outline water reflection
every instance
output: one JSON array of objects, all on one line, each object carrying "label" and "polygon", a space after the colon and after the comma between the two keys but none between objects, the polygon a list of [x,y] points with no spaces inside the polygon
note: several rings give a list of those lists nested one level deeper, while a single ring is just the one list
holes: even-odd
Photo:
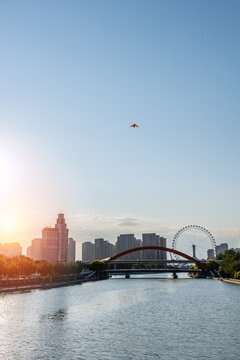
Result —
[{"label": "water reflection", "polygon": [[63,321],[67,319],[67,317],[68,313],[66,309],[58,309],[58,310],[45,314],[40,315],[40,320],[43,321],[47,320],[54,321]]},{"label": "water reflection", "polygon": [[113,360],[157,360],[161,359],[168,360],[191,360],[197,358],[201,360],[234,360],[239,359],[240,348],[239,341],[239,324],[240,320],[239,305],[240,286],[230,286],[219,281],[186,279],[177,280],[167,279],[162,280],[158,279],[152,280],[148,278],[139,280],[131,279],[110,280],[85,284],[81,286],[69,287],[4,296],[0,296],[0,360],[31,359],[72,360],[94,360],[98,359]]}]

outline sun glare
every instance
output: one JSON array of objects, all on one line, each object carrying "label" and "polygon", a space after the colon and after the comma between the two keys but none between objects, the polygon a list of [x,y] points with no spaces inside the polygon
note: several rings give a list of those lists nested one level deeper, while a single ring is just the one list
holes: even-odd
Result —
[{"label": "sun glare", "polygon": [[10,186],[16,182],[19,174],[18,173],[18,168],[17,164],[14,164],[14,162],[12,158],[3,154],[1,154],[0,157],[0,186],[2,187],[6,187]]},{"label": "sun glare", "polygon": [[6,216],[2,218],[0,224],[1,230],[4,232],[13,232],[15,230],[16,226],[16,221],[12,218],[14,217]]}]

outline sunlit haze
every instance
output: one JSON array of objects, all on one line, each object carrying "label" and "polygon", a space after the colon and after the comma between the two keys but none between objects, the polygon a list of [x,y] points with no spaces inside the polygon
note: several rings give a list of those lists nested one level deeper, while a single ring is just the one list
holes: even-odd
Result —
[{"label": "sunlit haze", "polygon": [[[198,224],[210,230],[218,242],[228,242],[230,247],[240,247],[240,203],[239,132],[240,128],[239,77],[240,49],[238,45],[240,28],[239,16],[240,2],[215,0],[209,1],[145,1],[139,0],[123,1],[17,1],[0,1],[0,42],[1,46],[0,69],[0,243],[19,241],[25,250],[33,238],[40,236],[43,226],[54,226],[58,212],[64,213],[71,237],[80,243],[102,237],[114,243],[119,234],[134,233],[138,239],[145,232],[155,232],[166,237],[169,246],[176,231],[185,225]],[[139,124],[139,128],[130,128],[133,123]]]}]

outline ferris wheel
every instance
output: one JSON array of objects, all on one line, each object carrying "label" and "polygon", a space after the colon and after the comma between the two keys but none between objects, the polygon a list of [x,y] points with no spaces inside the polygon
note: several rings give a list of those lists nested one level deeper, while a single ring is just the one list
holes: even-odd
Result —
[{"label": "ferris wheel", "polygon": [[[195,246],[201,255],[203,254],[203,250],[206,255],[208,249],[212,249],[216,257],[216,242],[213,236],[210,231],[203,227],[198,225],[188,225],[178,230],[173,239],[172,244],[172,249],[181,251],[186,253],[191,256],[193,247],[195,253]],[[172,259],[179,260],[179,255],[171,254]],[[199,256],[195,255],[196,259]],[[198,245],[194,245],[195,242]],[[204,256],[202,255],[200,258]]]}]

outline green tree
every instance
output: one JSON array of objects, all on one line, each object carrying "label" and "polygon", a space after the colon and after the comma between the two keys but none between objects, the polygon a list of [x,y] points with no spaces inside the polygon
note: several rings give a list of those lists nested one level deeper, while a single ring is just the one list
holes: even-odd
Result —
[{"label": "green tree", "polygon": [[108,264],[107,264],[104,262],[100,260],[92,260],[88,266],[89,270],[94,271],[100,271],[108,269]]},{"label": "green tree", "polygon": [[5,256],[1,255],[0,256],[0,277],[1,275],[5,276],[6,275],[5,272],[6,264],[6,260]]},{"label": "green tree", "polygon": [[219,268],[219,264],[217,263],[218,262],[212,259],[209,260],[207,260],[206,265],[207,271],[211,271],[213,272],[218,271]]},{"label": "green tree", "polygon": [[40,261],[39,262],[37,268],[37,272],[41,274],[41,276],[45,276],[50,275],[53,273],[54,269],[53,265],[47,261],[46,260],[42,260]]},{"label": "green tree", "polygon": [[224,277],[233,278],[236,272],[240,271],[240,252],[236,252],[232,249],[225,251],[222,257],[222,262],[219,268],[219,272],[220,276]]},{"label": "green tree", "polygon": [[[37,267],[34,260],[33,260],[29,258],[24,256],[20,256],[19,258],[20,258],[19,266],[20,270],[19,271],[21,275],[25,276],[29,276],[36,272],[37,271]],[[16,274],[17,270],[17,268],[15,272]]]}]

